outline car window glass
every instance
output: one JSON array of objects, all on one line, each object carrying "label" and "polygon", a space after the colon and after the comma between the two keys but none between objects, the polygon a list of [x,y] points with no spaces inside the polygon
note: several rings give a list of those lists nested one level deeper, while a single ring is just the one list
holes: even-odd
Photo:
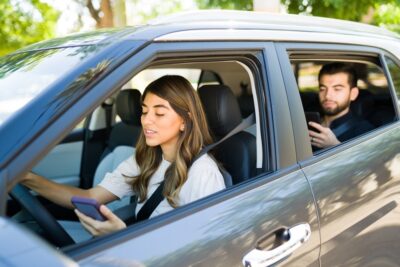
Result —
[{"label": "car window glass", "polygon": [[[13,54],[0,58],[0,125],[11,115],[25,105],[37,95],[57,79],[69,71],[84,58],[92,52],[86,47],[72,47],[66,48],[45,50],[30,52],[24,52]],[[64,62],[61,64],[57,63]]]},{"label": "car window glass", "polygon": [[395,91],[396,90],[397,97],[397,101],[399,108],[400,106],[400,69],[398,65],[391,59],[387,57],[385,58],[387,63],[387,64],[390,74],[394,87]]},{"label": "car window glass", "polygon": [[[297,82],[305,114],[306,121],[319,121],[320,125],[324,127],[328,127],[337,137],[339,143],[347,141],[380,126],[392,122],[395,115],[388,86],[387,79],[381,67],[374,62],[363,60],[344,61],[336,60],[299,60],[295,59],[291,61],[292,67]],[[354,101],[350,102],[349,108],[350,112],[347,117],[338,117],[328,122],[324,116],[326,112],[320,99],[320,90],[318,78],[319,73],[322,67],[333,63],[337,63],[351,66],[355,71],[358,78],[357,85],[359,92]],[[314,152],[319,152],[338,144],[330,144],[324,143],[323,137],[319,131],[308,126],[309,130],[315,131],[318,135],[310,134],[310,144],[316,144],[312,146]],[[365,128],[365,130],[351,130],[352,125],[356,125],[352,122],[351,116],[362,122],[361,128]],[[334,106],[338,107],[338,100],[334,99],[329,99]]]},{"label": "car window glass", "polygon": [[165,75],[179,75],[187,79],[192,84],[193,88],[197,88],[198,82],[200,75],[201,71],[200,69],[166,68],[154,68],[148,69],[142,71],[134,77],[131,81],[124,86],[124,88],[132,88],[137,89],[142,92],[146,86],[154,80],[161,77]]}]

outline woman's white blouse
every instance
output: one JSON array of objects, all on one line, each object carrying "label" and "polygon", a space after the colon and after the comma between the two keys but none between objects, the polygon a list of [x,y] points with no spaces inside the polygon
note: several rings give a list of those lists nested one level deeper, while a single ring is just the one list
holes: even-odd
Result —
[{"label": "woman's white blouse", "polygon": [[[206,154],[204,154],[194,162],[189,171],[187,180],[182,187],[179,196],[178,202],[180,206],[201,198],[223,189],[225,188],[224,180],[222,175],[219,170],[217,165],[213,159]],[[124,176],[130,176],[130,177],[138,175],[140,170],[133,156],[132,156],[123,162],[111,173],[107,173],[102,181],[99,185],[107,190],[119,198],[135,195],[131,187],[128,183],[130,178]],[[171,163],[163,159],[158,169],[150,179],[148,196],[150,197],[164,179],[164,173]],[[165,198],[153,212],[150,217],[154,217],[155,216],[173,209],[169,204]],[[136,213],[139,211],[145,202],[137,204]]]}]

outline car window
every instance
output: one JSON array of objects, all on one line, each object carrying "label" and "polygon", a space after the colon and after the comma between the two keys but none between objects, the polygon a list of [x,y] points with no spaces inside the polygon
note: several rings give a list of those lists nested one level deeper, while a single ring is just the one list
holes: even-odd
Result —
[{"label": "car window", "polygon": [[397,98],[397,103],[400,108],[400,69],[398,65],[391,59],[389,57],[385,57],[387,64],[391,77],[391,79],[393,83],[394,89],[396,90]]},{"label": "car window", "polygon": [[[89,50],[88,47],[75,47],[24,52],[13,54],[0,58],[0,125],[11,115],[25,105],[44,90],[52,83],[69,71],[91,53],[96,49]],[[59,62],[64,62],[61,64],[56,64]]]},{"label": "car window", "polygon": [[[356,137],[393,121],[395,115],[387,80],[383,70],[379,63],[377,57],[346,60],[340,59],[340,55],[336,60],[320,58],[311,60],[297,58],[296,55],[292,54],[291,64],[298,85],[307,123],[310,121],[318,122],[322,128],[318,128],[308,125],[310,137],[310,142],[315,153],[319,152]],[[352,102],[350,98],[350,88],[347,98],[337,98],[337,93],[325,93],[329,92],[337,91],[339,81],[334,81],[336,72],[335,68],[339,68],[344,66],[354,70],[354,74],[357,80],[356,87],[359,89],[357,95]],[[320,82],[328,84],[320,84],[319,77],[320,72],[325,65],[324,77],[330,77]],[[360,121],[363,123],[358,124],[358,128],[363,130],[350,129],[356,125],[355,121]],[[331,131],[329,133],[324,133],[323,127]],[[346,113],[345,108],[348,107],[350,112]],[[348,80],[346,83],[351,88]]]},{"label": "car window", "polygon": [[145,69],[133,77],[123,88],[132,88],[137,89],[142,92],[146,86],[154,80],[161,77],[165,75],[179,75],[187,79],[191,83],[194,88],[197,88],[198,82],[200,75],[201,71],[200,69],[178,68],[153,68],[149,69]]},{"label": "car window", "polygon": [[[107,156],[99,159],[94,172],[93,183],[89,187],[95,186],[101,182],[108,172],[114,171],[123,161],[134,157],[136,152],[135,147],[142,129],[140,123],[140,114],[136,108],[142,109],[141,101],[137,94],[141,95],[148,84],[165,75],[179,75],[190,81],[200,98],[215,143],[231,131],[234,127],[222,131],[217,128],[227,123],[219,121],[213,112],[214,104],[229,99],[227,107],[232,105],[236,107],[236,112],[231,113],[232,109],[220,112],[231,112],[225,116],[229,122],[235,121],[239,124],[242,120],[245,112],[255,113],[256,102],[253,98],[257,89],[250,85],[255,84],[253,73],[243,66],[241,62],[235,60],[205,63],[195,61],[188,63],[189,59],[184,58],[181,65],[176,59],[173,63],[151,64],[152,67],[141,71],[130,79],[112,98],[113,108],[116,118],[110,130],[104,128],[106,118],[104,103],[98,106],[91,115],[89,131],[92,143],[96,137],[96,144],[101,144],[105,146],[104,152]],[[241,132],[231,137],[213,149],[213,156],[224,170],[228,171],[232,177],[231,180],[224,179],[226,187],[234,186],[250,179],[257,175],[257,171],[263,168],[263,158],[262,142],[258,123],[256,119],[252,125]],[[204,84],[197,88],[200,74],[203,68],[212,69],[224,84]],[[126,207],[132,200],[131,196],[127,196],[108,204],[110,209],[117,210],[122,207]],[[76,236],[67,225],[65,228],[77,243],[91,238],[80,231]],[[95,154],[99,155],[98,146],[86,146],[85,155],[93,162]],[[91,173],[84,168],[94,168],[91,164],[81,165],[81,173]],[[71,158],[65,157],[57,163],[62,165],[73,160],[74,154]],[[234,70],[237,75],[232,75],[229,70]],[[117,105],[128,106],[131,108],[121,108]],[[252,160],[241,160],[242,156]],[[62,169],[61,166],[52,166],[57,169]],[[47,173],[37,173],[45,177]],[[221,94],[224,99],[217,99]],[[80,122],[76,127],[80,127]]]}]

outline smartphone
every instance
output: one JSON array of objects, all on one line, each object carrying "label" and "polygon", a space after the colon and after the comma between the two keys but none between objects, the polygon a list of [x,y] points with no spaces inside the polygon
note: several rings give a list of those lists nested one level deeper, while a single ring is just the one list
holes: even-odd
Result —
[{"label": "smartphone", "polygon": [[71,199],[72,204],[81,212],[86,215],[96,220],[103,221],[107,220],[106,219],[101,213],[99,209],[100,205],[95,199],[76,196],[73,196]]},{"label": "smartphone", "polygon": [[308,129],[315,132],[319,132],[318,130],[308,124],[310,121],[315,122],[319,124],[321,124],[321,120],[320,113],[318,112],[305,112],[306,119],[307,123]]}]

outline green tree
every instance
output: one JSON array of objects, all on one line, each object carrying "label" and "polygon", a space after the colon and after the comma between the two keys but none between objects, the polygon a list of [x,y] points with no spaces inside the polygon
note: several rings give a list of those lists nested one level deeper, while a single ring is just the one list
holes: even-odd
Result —
[{"label": "green tree", "polygon": [[379,26],[383,26],[388,29],[394,31],[398,33],[400,33],[400,4],[393,4],[395,3],[391,4],[383,5],[376,9],[376,11],[374,14],[373,19],[373,23]]},{"label": "green tree", "polygon": [[199,8],[203,9],[212,8],[230,9],[239,10],[253,10],[253,1],[249,0],[196,0],[197,4],[198,4]]},{"label": "green tree", "polygon": [[22,1],[10,0],[0,0],[0,55],[4,55],[29,44],[53,37],[58,16],[58,12],[49,5],[38,0],[26,0]]},{"label": "green tree", "polygon": [[356,21],[361,21],[363,17],[368,14],[371,9],[376,10],[379,6],[383,4],[398,3],[398,0],[359,0],[355,1],[341,0],[280,0],[286,7],[289,13],[300,14],[298,13],[314,15],[324,17],[336,18],[340,19]]}]

